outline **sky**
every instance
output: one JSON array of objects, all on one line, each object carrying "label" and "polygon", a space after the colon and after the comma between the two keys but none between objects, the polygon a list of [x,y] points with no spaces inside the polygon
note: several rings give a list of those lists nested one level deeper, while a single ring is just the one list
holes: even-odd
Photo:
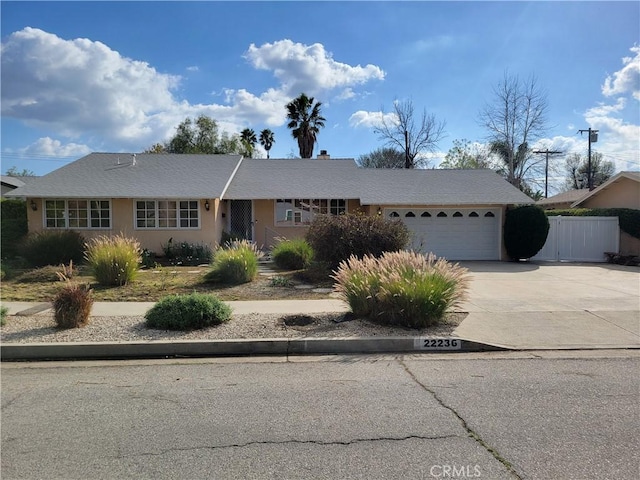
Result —
[{"label": "sky", "polygon": [[[43,175],[91,152],[139,152],[171,137],[180,121],[203,114],[214,118],[222,130],[235,134],[248,126],[258,132],[269,127],[276,135],[270,158],[298,156],[297,144],[286,127],[286,103],[303,92],[321,102],[326,125],[319,133],[314,155],[325,149],[333,157],[357,158],[385,145],[372,130],[383,115],[389,115],[395,101],[411,101],[418,113],[424,110],[446,123],[445,134],[430,162],[436,167],[457,139],[485,143],[489,135],[479,121],[480,111],[494,99],[494,90],[506,73],[525,79],[533,75],[548,97],[548,130],[533,147],[586,154],[588,142],[578,129],[599,129],[599,139],[592,149],[615,163],[616,170],[640,170],[640,2],[626,2],[241,2],[0,2],[1,24],[1,172],[13,166]],[[551,159],[561,172],[552,178],[551,190],[561,188],[563,155]]]}]

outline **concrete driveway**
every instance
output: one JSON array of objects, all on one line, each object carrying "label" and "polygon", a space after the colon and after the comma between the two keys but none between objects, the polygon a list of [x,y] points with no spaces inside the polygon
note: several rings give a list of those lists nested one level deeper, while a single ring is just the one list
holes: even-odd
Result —
[{"label": "concrete driveway", "polygon": [[605,264],[477,262],[461,262],[462,266],[468,268],[472,281],[468,300],[462,305],[461,310],[471,312],[456,331],[462,337],[482,342],[495,343],[517,348],[578,348],[590,345],[597,347],[640,347],[640,268]]}]

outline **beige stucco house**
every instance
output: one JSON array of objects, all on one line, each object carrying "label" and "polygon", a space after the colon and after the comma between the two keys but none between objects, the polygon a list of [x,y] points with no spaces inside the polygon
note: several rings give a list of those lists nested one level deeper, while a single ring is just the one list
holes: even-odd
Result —
[{"label": "beige stucco house", "polygon": [[272,246],[280,238],[302,237],[317,214],[339,215],[347,212],[396,218],[406,223],[413,235],[413,246],[453,260],[498,260],[506,258],[502,241],[502,229],[506,207],[534,202],[491,170],[391,170],[359,168],[353,159],[253,159],[245,159],[238,155],[189,155],[92,153],[8,194],[27,198],[29,232],[53,229],[72,229],[80,231],[86,238],[122,233],[137,238],[143,247],[160,254],[166,241],[198,243],[214,246],[219,242],[224,231],[252,240],[262,247]]}]

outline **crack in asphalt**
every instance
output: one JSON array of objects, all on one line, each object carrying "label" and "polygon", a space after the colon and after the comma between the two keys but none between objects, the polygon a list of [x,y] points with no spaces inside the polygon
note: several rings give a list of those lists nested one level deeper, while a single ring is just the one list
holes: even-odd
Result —
[{"label": "crack in asphalt", "polygon": [[199,446],[179,448],[171,448],[162,450],[158,452],[151,452],[127,455],[119,455],[114,458],[120,459],[133,457],[154,456],[159,456],[174,452],[181,452],[199,450],[214,450],[234,448],[243,448],[258,445],[283,445],[298,444],[302,445],[307,444],[322,446],[347,446],[360,443],[386,441],[393,441],[400,442],[414,439],[423,440],[439,440],[451,438],[461,438],[457,435],[424,436],[416,435],[410,435],[402,437],[390,437],[360,438],[343,441],[300,440],[295,439],[275,441],[268,440],[262,441],[254,441],[243,443],[212,446]]},{"label": "crack in asphalt", "polygon": [[470,427],[465,419],[452,407],[446,404],[437,394],[437,393],[419,381],[412,371],[408,368],[403,359],[397,359],[400,364],[415,383],[420,386],[423,390],[427,392],[443,407],[453,413],[467,433],[469,437],[473,439],[480,445],[507,469],[507,471],[517,479],[522,480],[522,478],[516,471],[511,463],[499,453],[496,449],[491,446],[476,432]]}]

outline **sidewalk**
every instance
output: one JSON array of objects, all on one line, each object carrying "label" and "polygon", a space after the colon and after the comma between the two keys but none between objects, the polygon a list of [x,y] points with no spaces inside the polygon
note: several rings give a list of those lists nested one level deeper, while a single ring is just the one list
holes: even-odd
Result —
[{"label": "sidewalk", "polygon": [[[462,341],[459,347],[450,351],[477,351],[501,349],[521,350],[574,349],[619,349],[640,348],[640,315],[638,311],[529,311],[491,312],[468,301],[461,310],[466,310],[470,313],[454,332],[454,336]],[[348,339],[286,339],[191,342],[159,342],[82,345],[62,344],[2,345],[3,359],[22,358],[72,357],[76,358],[190,355],[236,355],[259,354],[409,352],[424,351],[417,337],[403,337]],[[310,300],[234,301],[227,302],[237,314],[259,313],[292,314],[339,313],[348,311],[348,306],[339,299]],[[93,316],[141,316],[155,303],[151,302],[95,302],[92,312]],[[50,303],[3,302],[11,315],[33,315],[50,313]]]}]

